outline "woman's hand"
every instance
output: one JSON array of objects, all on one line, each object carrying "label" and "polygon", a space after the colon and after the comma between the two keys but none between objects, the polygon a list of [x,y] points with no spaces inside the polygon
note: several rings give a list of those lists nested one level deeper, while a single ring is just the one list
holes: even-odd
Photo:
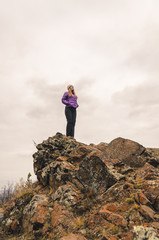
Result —
[{"label": "woman's hand", "polygon": [[74,89],[73,88],[73,93],[76,98],[77,98],[77,96]]},{"label": "woman's hand", "polygon": [[73,86],[71,86],[68,90],[69,97],[70,96],[72,96],[72,93],[77,99],[77,95],[76,94]]}]

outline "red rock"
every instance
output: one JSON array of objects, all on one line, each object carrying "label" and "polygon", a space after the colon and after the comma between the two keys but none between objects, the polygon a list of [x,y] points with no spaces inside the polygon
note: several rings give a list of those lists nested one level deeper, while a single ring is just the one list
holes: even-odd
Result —
[{"label": "red rock", "polygon": [[139,169],[138,170],[136,174],[136,180],[146,179],[147,180],[154,180],[152,179],[156,180],[158,178],[159,180],[159,177],[158,170],[154,167],[151,165],[147,163],[141,168]]},{"label": "red rock", "polygon": [[36,222],[44,224],[47,218],[48,218],[49,212],[48,206],[48,202],[44,199],[45,200],[38,203],[40,204],[37,204],[36,208],[36,212],[35,210],[33,217],[31,219],[32,223]]},{"label": "red rock", "polygon": [[141,192],[137,192],[135,198],[137,202],[143,204],[143,205],[150,204],[152,204],[150,202],[145,195]]},{"label": "red rock", "polygon": [[120,211],[124,212],[128,210],[130,205],[126,202],[122,204],[119,208]]},{"label": "red rock", "polygon": [[139,154],[141,157],[141,155],[145,150],[145,148],[141,145],[136,142],[126,139],[119,137],[110,142],[107,147],[105,151],[105,155],[106,154],[108,159],[118,159],[124,163],[131,166],[138,166],[136,167],[142,166],[145,162],[145,160],[141,158],[138,158]]},{"label": "red rock", "polygon": [[[51,221],[53,228],[55,228],[61,224],[68,225],[70,225],[71,224],[71,219],[72,221],[73,217],[69,211],[64,208],[64,207],[60,205],[56,202],[54,204],[54,208],[53,208]],[[68,220],[69,218],[70,220]]]},{"label": "red rock", "polygon": [[88,240],[86,238],[80,235],[76,234],[68,234],[70,235],[60,238],[60,240]]},{"label": "red rock", "polygon": [[109,234],[107,234],[103,236],[101,240],[117,240],[120,239],[116,236],[113,236]]},{"label": "red rock", "polygon": [[143,193],[144,193],[148,200],[152,203],[153,207],[157,210],[156,208],[158,208],[158,206],[159,202],[158,204],[159,199],[157,199],[159,195],[159,180],[145,180],[147,181],[143,181],[141,185]]},{"label": "red rock", "polygon": [[109,203],[105,205],[100,209],[104,210],[108,210],[112,212],[117,212],[118,210],[118,203]]},{"label": "red rock", "polygon": [[146,218],[153,220],[154,218],[155,212],[149,207],[145,205],[140,205],[140,209],[139,210],[142,215]]},{"label": "red rock", "polygon": [[117,214],[114,213],[107,210],[103,207],[102,207],[99,212],[99,214],[101,214],[103,218],[107,220],[116,225],[117,225],[121,226],[126,227],[128,223],[127,222],[121,215]]},{"label": "red rock", "polygon": [[135,225],[134,221],[129,221],[129,227],[131,228]]},{"label": "red rock", "polygon": [[35,227],[36,229],[38,225],[41,228],[45,223],[49,217],[50,213],[49,210],[48,199],[46,195],[45,195],[37,194],[39,195],[35,195],[30,202],[24,209],[23,212],[24,216],[23,223],[23,229],[26,231],[31,232]]},{"label": "red rock", "polygon": [[108,144],[104,142],[99,143],[98,145],[94,145],[94,147],[95,147],[101,151],[104,152],[107,148]]},{"label": "red rock", "polygon": [[158,229],[159,229],[159,222],[153,222],[149,223],[144,223],[143,226],[146,227],[152,227]]},{"label": "red rock", "polygon": [[131,211],[129,217],[129,228],[131,226],[138,225],[142,222],[143,218],[138,210],[134,209],[132,210]]},{"label": "red rock", "polygon": [[134,238],[133,233],[131,232],[126,232],[128,233],[124,233],[120,234],[120,239],[125,240],[133,240]]}]

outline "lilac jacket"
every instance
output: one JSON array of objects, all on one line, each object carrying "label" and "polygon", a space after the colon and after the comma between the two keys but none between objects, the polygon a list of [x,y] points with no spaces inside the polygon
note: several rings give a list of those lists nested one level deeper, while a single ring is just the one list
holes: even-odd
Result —
[{"label": "lilac jacket", "polygon": [[77,97],[76,99],[75,95],[69,96],[68,93],[69,92],[65,92],[62,98],[62,103],[66,105],[66,107],[70,107],[77,108],[79,106],[77,102]]}]

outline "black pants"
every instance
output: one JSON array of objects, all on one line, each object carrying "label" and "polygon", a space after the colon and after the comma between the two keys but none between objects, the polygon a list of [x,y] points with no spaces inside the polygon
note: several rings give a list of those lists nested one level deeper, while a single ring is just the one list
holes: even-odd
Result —
[{"label": "black pants", "polygon": [[66,132],[66,136],[70,136],[74,137],[74,131],[76,119],[76,108],[70,107],[65,107],[65,113],[67,121]]}]

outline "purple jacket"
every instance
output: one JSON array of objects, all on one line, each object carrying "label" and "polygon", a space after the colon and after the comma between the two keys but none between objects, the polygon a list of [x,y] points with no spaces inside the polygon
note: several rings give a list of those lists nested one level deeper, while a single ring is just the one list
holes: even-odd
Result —
[{"label": "purple jacket", "polygon": [[77,102],[77,97],[76,99],[75,95],[69,96],[68,93],[69,92],[65,92],[62,98],[62,103],[66,105],[66,107],[70,107],[77,108],[79,106]]}]

